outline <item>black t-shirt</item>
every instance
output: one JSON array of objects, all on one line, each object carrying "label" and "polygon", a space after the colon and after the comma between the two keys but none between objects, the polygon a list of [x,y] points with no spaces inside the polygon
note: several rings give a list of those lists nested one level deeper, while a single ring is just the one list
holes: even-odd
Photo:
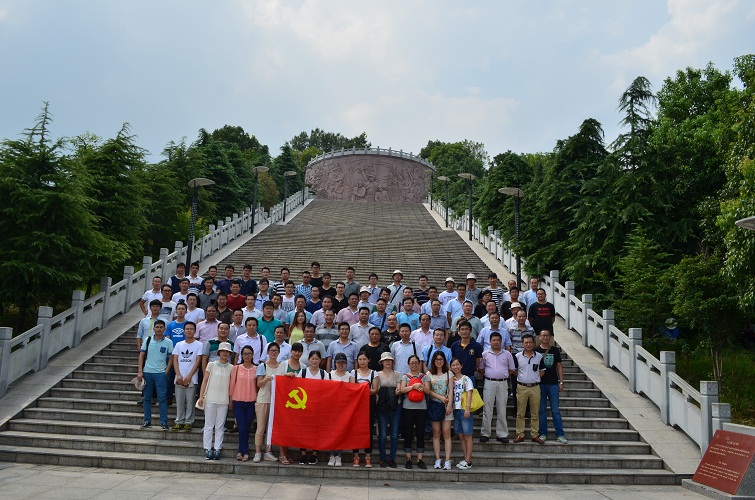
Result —
[{"label": "black t-shirt", "polygon": [[541,378],[541,384],[558,384],[558,373],[556,365],[562,363],[561,353],[559,348],[555,346],[551,347],[547,354],[544,353],[549,350],[538,345],[534,350],[543,354],[543,359],[541,365],[545,369],[545,373]]},{"label": "black t-shirt", "polygon": [[501,307],[500,312],[501,315],[504,320],[507,320],[514,316],[511,312],[511,301],[504,301]]},{"label": "black t-shirt", "polygon": [[347,307],[348,307],[348,298],[346,297],[343,299],[339,301],[334,295],[333,298],[333,309],[337,315],[339,311],[343,309]]},{"label": "black t-shirt", "polygon": [[390,332],[386,330],[382,332],[382,340],[383,344],[388,345],[388,346],[394,342],[399,341],[400,339],[399,331],[397,330]]},{"label": "black t-shirt", "polygon": [[320,290],[320,299],[324,298],[326,296],[335,297],[337,292],[336,291],[335,287],[331,286],[326,291],[321,285],[319,286]]},{"label": "black t-shirt", "polygon": [[382,353],[386,352],[390,352],[389,348],[381,342],[377,347],[370,346],[369,344],[364,345],[360,350],[360,351],[365,353],[369,359],[368,367],[373,370],[380,371],[382,367],[379,362]]},{"label": "black t-shirt", "polygon": [[480,319],[487,315],[486,305],[477,304],[474,309],[473,315]]},{"label": "black t-shirt", "polygon": [[[311,277],[310,280],[310,284],[312,287],[316,287],[321,288],[323,284],[323,280],[321,275],[320,277]],[[322,298],[322,293],[321,296]]]},{"label": "black t-shirt", "polygon": [[529,309],[528,314],[528,318],[532,327],[534,330],[536,335],[543,330],[547,330],[553,333],[553,324],[552,320],[556,315],[555,306],[549,302],[542,304],[535,302]]}]

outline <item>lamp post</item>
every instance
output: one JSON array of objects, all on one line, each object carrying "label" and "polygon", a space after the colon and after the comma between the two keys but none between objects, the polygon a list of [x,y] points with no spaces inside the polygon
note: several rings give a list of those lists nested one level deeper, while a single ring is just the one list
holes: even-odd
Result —
[{"label": "lamp post", "polygon": [[433,199],[433,195],[434,175],[434,170],[430,169],[427,169],[428,172],[429,170],[431,174],[430,185],[429,195],[430,207],[432,208]]},{"label": "lamp post", "polygon": [[512,187],[506,187],[498,189],[498,192],[505,195],[515,197],[515,245],[517,268],[517,287],[521,286],[521,258],[519,248],[519,229],[520,225],[519,220],[519,213],[520,201],[524,194],[521,189]]},{"label": "lamp post", "polygon": [[473,174],[469,173],[459,173],[458,176],[468,181],[469,203],[469,241],[472,241],[472,208],[473,202],[472,181],[476,178]]},{"label": "lamp post", "polygon": [[438,176],[438,180],[445,182],[445,227],[447,228],[449,227],[448,220],[449,198],[449,191],[448,182],[450,179],[446,176]]},{"label": "lamp post", "polygon": [[284,180],[284,203],[283,222],[287,221],[286,220],[287,206],[288,190],[288,177],[296,176],[296,172],[292,170],[283,172]]},{"label": "lamp post", "polygon": [[258,177],[259,173],[266,172],[270,169],[264,165],[260,165],[253,168],[252,170],[254,174],[253,193],[252,215],[251,230],[251,234],[254,234],[255,219],[257,212],[257,201],[258,181]]},{"label": "lamp post", "polygon": [[194,236],[198,196],[198,188],[213,185],[216,183],[210,179],[202,178],[196,178],[189,181],[189,187],[193,189],[190,223],[186,263],[187,268],[190,268],[191,264],[192,252],[194,241]]},{"label": "lamp post", "polygon": [[744,218],[736,221],[735,224],[740,227],[753,231],[755,231],[755,216],[751,216],[751,217]]}]

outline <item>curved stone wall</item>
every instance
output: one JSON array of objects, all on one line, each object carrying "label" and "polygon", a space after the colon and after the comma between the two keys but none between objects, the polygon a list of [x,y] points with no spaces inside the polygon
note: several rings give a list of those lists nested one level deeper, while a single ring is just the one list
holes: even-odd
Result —
[{"label": "curved stone wall", "polygon": [[366,149],[367,150],[348,150],[321,155],[312,160],[307,167],[305,178],[307,185],[315,192],[319,198],[331,200],[377,202],[402,202],[421,203],[426,196],[431,170],[435,169],[430,163],[416,156],[398,151]]}]

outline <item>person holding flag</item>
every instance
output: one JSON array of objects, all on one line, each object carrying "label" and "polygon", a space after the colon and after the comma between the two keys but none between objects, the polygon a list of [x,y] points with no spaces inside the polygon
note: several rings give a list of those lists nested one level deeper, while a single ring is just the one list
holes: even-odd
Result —
[{"label": "person holding flag", "polygon": [[[297,376],[303,378],[308,378],[316,380],[325,380],[329,378],[327,373],[322,369],[320,368],[321,354],[318,350],[312,350],[309,354],[308,360],[309,362],[309,367],[303,367]],[[317,457],[319,452],[318,450],[301,449],[301,455],[299,461],[299,465],[315,465],[318,461]],[[303,351],[303,347],[299,342],[295,342],[294,345],[298,345],[302,347],[302,353]]]},{"label": "person holding flag", "polygon": [[[375,411],[376,395],[378,391],[379,382],[376,376],[377,372],[369,368],[370,359],[365,349],[366,345],[358,355],[357,360],[357,366],[352,373],[353,382],[362,383],[366,383],[370,385],[370,447],[364,449],[365,456],[364,463],[367,469],[372,467],[371,457],[374,426],[376,415]],[[353,466],[358,468],[360,464],[359,449],[354,450]],[[373,329],[377,331],[377,336],[381,333],[377,327],[373,327],[370,331],[371,339],[374,333]]]},{"label": "person holding flag", "polygon": [[[347,361],[346,355],[343,353],[338,353],[335,357],[335,368],[327,374],[330,380],[353,383],[354,381],[353,375],[350,372],[346,371]],[[331,450],[328,465],[329,466],[342,467],[342,456],[343,450]]]},{"label": "person holding flag", "polygon": [[[267,354],[268,358],[266,362],[260,364],[257,369],[257,381],[258,389],[257,400],[255,406],[255,414],[257,421],[257,425],[255,435],[255,455],[252,462],[258,463],[262,460],[275,462],[276,458],[272,453],[272,448],[268,445],[263,457],[262,450],[270,412],[272,379],[277,375],[281,373],[281,368],[285,369],[284,364],[278,362],[278,356],[281,350],[276,342],[267,343]],[[280,460],[282,464],[287,465],[290,463],[285,456],[281,456]]]}]

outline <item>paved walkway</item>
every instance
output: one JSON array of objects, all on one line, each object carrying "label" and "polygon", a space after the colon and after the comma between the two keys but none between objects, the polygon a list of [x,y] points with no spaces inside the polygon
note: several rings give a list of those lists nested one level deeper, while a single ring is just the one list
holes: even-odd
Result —
[{"label": "paved walkway", "polygon": [[10,500],[33,498],[58,499],[99,499],[112,500],[137,498],[143,500],[154,498],[162,500],[181,499],[261,498],[278,500],[297,499],[357,500],[362,499],[389,500],[414,500],[418,498],[437,500],[556,500],[562,499],[585,500],[635,500],[639,498],[669,500],[683,499],[694,500],[708,498],[678,486],[554,485],[532,485],[476,483],[431,483],[340,480],[320,480],[305,478],[262,478],[258,476],[218,475],[149,471],[103,470],[99,469],[0,463],[0,490],[2,498]]},{"label": "paved walkway", "polygon": [[[602,357],[594,350],[583,346],[581,337],[575,332],[567,329],[564,320],[558,317],[554,329],[555,336],[559,344],[619,411],[630,424],[664,461],[668,469],[678,474],[693,475],[701,459],[700,447],[682,432],[662,423],[659,410],[649,399],[629,391],[627,379],[620,373],[604,366]],[[468,231],[456,231],[484,262],[488,267],[496,272],[502,282],[516,278],[477,241],[468,241]],[[425,205],[440,227],[445,228],[445,222],[428,204]]]}]

